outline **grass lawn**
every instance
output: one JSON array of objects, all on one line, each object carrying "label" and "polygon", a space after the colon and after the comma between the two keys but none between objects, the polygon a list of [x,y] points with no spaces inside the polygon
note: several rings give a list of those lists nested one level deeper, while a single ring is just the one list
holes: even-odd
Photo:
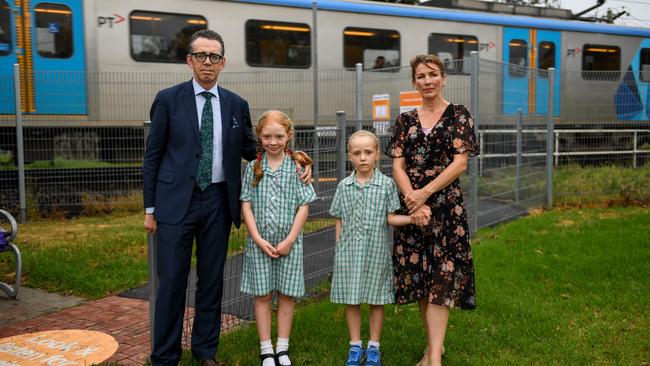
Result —
[{"label": "grass lawn", "polygon": [[[23,263],[23,285],[93,299],[101,298],[146,283],[148,278],[146,236],[143,227],[143,213],[118,212],[108,216],[82,217],[66,220],[36,220],[20,225],[16,242],[21,252]],[[0,282],[14,283],[13,262],[13,255],[1,255],[0,260]],[[233,228],[229,245],[230,254],[240,252],[244,246],[247,234],[243,226],[238,230]],[[309,221],[303,230],[306,234],[332,225],[332,220],[317,219]]]},{"label": "grass lawn", "polygon": [[[650,166],[638,169],[603,167],[586,169],[574,167],[557,170],[555,176],[555,207],[570,208],[535,212],[529,216],[494,228],[480,230],[474,242],[478,308],[471,312],[455,311],[451,317],[446,346],[445,365],[647,365],[650,361],[650,207],[650,188]],[[32,220],[20,226],[17,243],[23,255],[23,285],[95,299],[143,284],[147,279],[147,258],[142,214],[117,210],[110,215],[69,219]],[[348,347],[344,307],[313,299],[304,301],[297,312],[291,344],[292,356],[297,365],[341,365]],[[412,365],[419,360],[425,341],[416,307],[411,306],[388,306],[382,347],[385,365]],[[256,365],[259,346],[255,329],[253,324],[223,337],[219,357],[231,365]],[[0,255],[0,281],[13,282],[11,255]],[[243,229],[231,234],[231,252],[240,252],[246,234]],[[331,226],[331,220],[313,220],[306,225],[305,233]],[[636,204],[640,206],[602,208],[613,204]],[[184,365],[193,364],[186,357]]]},{"label": "grass lawn", "polygon": [[[474,245],[478,308],[474,311],[452,311],[446,343],[447,354],[444,358],[445,365],[648,365],[650,356],[650,209],[638,207],[552,211],[539,213],[493,228],[480,230]],[[296,365],[343,365],[347,347],[347,335],[344,308],[325,301],[308,300],[302,304],[296,314],[291,341],[292,357]],[[382,342],[383,360],[386,365],[413,365],[419,360],[425,341],[416,306],[387,306],[386,320]],[[257,357],[259,345],[255,328],[253,324],[223,337],[218,357],[229,365],[259,365]],[[364,322],[364,336],[367,340],[367,322]],[[193,364],[186,359],[185,365]]]}]

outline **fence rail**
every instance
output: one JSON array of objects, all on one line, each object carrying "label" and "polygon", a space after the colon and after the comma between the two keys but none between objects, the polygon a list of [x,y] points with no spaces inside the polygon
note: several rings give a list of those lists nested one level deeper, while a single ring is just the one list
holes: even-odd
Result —
[{"label": "fence rail", "polygon": [[[541,72],[548,76],[548,90],[537,95],[548,108],[527,111],[528,90],[512,90],[499,83],[510,65],[478,59],[478,53],[473,53],[471,59],[461,65],[466,74],[449,74],[445,88],[445,97],[452,102],[470,106],[480,146],[480,157],[471,158],[468,173],[461,178],[471,231],[524,214],[530,207],[551,206],[553,166],[568,164],[621,164],[643,167],[650,157],[650,123],[646,121],[617,121],[608,104],[608,93],[591,100],[580,95],[563,98],[561,114],[556,113],[555,70],[527,70],[526,77],[533,77]],[[188,74],[94,73],[88,75],[88,114],[83,116],[0,115],[0,205],[13,213],[26,212],[26,200],[31,206],[28,211],[43,214],[54,211],[77,214],[87,209],[131,205],[140,209],[142,200],[141,168],[146,130],[142,125],[156,91],[189,78]],[[402,68],[389,72],[358,71],[354,78],[350,70],[320,70],[318,74],[318,98],[312,98],[314,76],[310,70],[260,72],[256,73],[222,73],[219,84],[237,92],[249,101],[253,121],[267,109],[283,109],[297,124],[292,148],[307,151],[315,160],[314,186],[321,201],[312,204],[308,222],[315,226],[305,237],[305,275],[308,286],[327,279],[332,267],[334,249],[333,228],[327,220],[327,211],[339,180],[351,171],[346,152],[346,137],[357,128],[373,130],[370,102],[375,94],[389,94],[391,121],[399,112],[399,92],[412,90],[410,69]],[[253,315],[251,297],[238,292],[242,266],[241,249],[232,249],[225,272],[224,311],[239,319],[250,319]],[[243,230],[231,235],[231,249],[246,239]],[[391,160],[383,154],[378,166],[390,176]],[[390,140],[390,132],[379,136],[383,151]],[[190,277],[188,295],[194,294],[194,279]],[[564,84],[576,75],[560,74]],[[150,266],[150,282],[155,286],[155,272]],[[151,241],[149,256],[153,259],[155,246]],[[596,89],[609,93],[612,85]],[[238,321],[223,323],[226,328]],[[354,115],[351,119],[342,110]]]}]

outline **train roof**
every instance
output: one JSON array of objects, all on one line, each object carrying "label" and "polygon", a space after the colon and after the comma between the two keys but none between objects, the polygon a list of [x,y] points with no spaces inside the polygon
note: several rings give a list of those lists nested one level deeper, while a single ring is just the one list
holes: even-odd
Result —
[{"label": "train roof", "polygon": [[[397,4],[390,4],[368,1],[318,0],[317,5],[319,10],[327,10],[371,14],[430,19],[461,22],[500,25],[517,27],[593,33],[599,33],[650,38],[650,29],[630,27],[598,23],[594,23],[572,20],[562,20],[503,14],[470,11]],[[238,2],[306,8],[312,8],[312,0],[236,0]]]}]

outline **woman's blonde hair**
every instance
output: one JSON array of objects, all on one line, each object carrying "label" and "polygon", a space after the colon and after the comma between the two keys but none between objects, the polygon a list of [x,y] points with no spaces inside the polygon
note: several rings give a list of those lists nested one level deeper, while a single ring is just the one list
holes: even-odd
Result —
[{"label": "woman's blonde hair", "polygon": [[[268,110],[262,114],[255,129],[258,140],[257,145],[257,157],[253,167],[254,177],[252,184],[253,187],[257,187],[263,176],[262,161],[262,156],[264,152],[261,141],[261,135],[262,129],[269,123],[274,122],[283,126],[288,136],[287,142],[289,142],[293,135],[293,124],[289,117],[281,111],[277,110]],[[301,151],[292,152],[286,144],[285,149],[285,153],[289,155],[290,158],[298,164],[304,167],[312,164],[312,159],[305,153]]]},{"label": "woman's blonde hair", "polygon": [[351,135],[348,140],[347,146],[348,150],[349,153],[350,149],[350,142],[355,139],[363,137],[368,137],[374,140],[375,144],[375,146],[378,152],[380,151],[380,145],[378,137],[372,132],[367,130],[358,130]]},{"label": "woman's blonde hair", "polygon": [[411,67],[412,81],[415,82],[415,77],[416,69],[418,65],[423,64],[432,69],[431,65],[437,66],[443,76],[445,74],[445,70],[443,61],[436,55],[428,55],[418,55],[413,58],[410,62]]}]

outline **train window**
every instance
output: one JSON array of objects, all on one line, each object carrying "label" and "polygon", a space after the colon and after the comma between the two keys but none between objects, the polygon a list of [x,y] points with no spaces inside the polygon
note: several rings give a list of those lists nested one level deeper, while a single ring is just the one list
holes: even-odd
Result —
[{"label": "train window", "polygon": [[37,50],[40,56],[48,58],[71,58],[73,51],[72,13],[69,7],[60,4],[44,3],[40,3],[34,8],[36,29],[36,40]]},{"label": "train window", "polygon": [[620,47],[603,45],[585,44],[583,47],[582,70],[582,78],[585,80],[617,80],[620,78],[621,56]]},{"label": "train window", "polygon": [[650,48],[642,48],[640,54],[640,79],[641,81],[650,82]]},{"label": "train window", "polygon": [[309,26],[303,23],[293,23],[258,20],[247,20],[245,27],[246,57],[247,64],[251,66],[264,67],[305,68],[309,68],[311,64],[311,32]]},{"label": "train window", "polygon": [[478,51],[478,39],[473,36],[445,34],[433,33],[429,35],[428,44],[428,50],[429,54],[436,54],[445,64],[446,73],[451,74],[463,73],[463,58],[469,56],[471,51]]},{"label": "train window", "polygon": [[396,67],[400,65],[400,36],[399,32],[392,30],[372,29],[368,28],[346,27],[343,32],[344,38],[344,67],[353,68],[356,63],[362,63],[364,69],[379,69],[383,68]]},{"label": "train window", "polygon": [[543,78],[547,77],[547,70],[550,68],[555,68],[556,61],[555,56],[555,44],[552,42],[543,41],[539,43],[538,50],[538,67],[539,71],[538,73],[539,77]]},{"label": "train window", "polygon": [[12,39],[11,34],[10,14],[10,10],[8,5],[5,1],[0,1],[0,56],[7,55],[11,52]]},{"label": "train window", "polygon": [[186,63],[187,48],[192,34],[198,30],[207,29],[207,21],[203,16],[195,15],[142,11],[134,11],[129,15],[130,29],[130,40],[131,56],[135,61],[144,62]]},{"label": "train window", "polygon": [[527,41],[520,39],[512,39],[509,43],[509,75],[512,77],[517,77],[519,78],[527,76],[528,62],[528,48]]}]

